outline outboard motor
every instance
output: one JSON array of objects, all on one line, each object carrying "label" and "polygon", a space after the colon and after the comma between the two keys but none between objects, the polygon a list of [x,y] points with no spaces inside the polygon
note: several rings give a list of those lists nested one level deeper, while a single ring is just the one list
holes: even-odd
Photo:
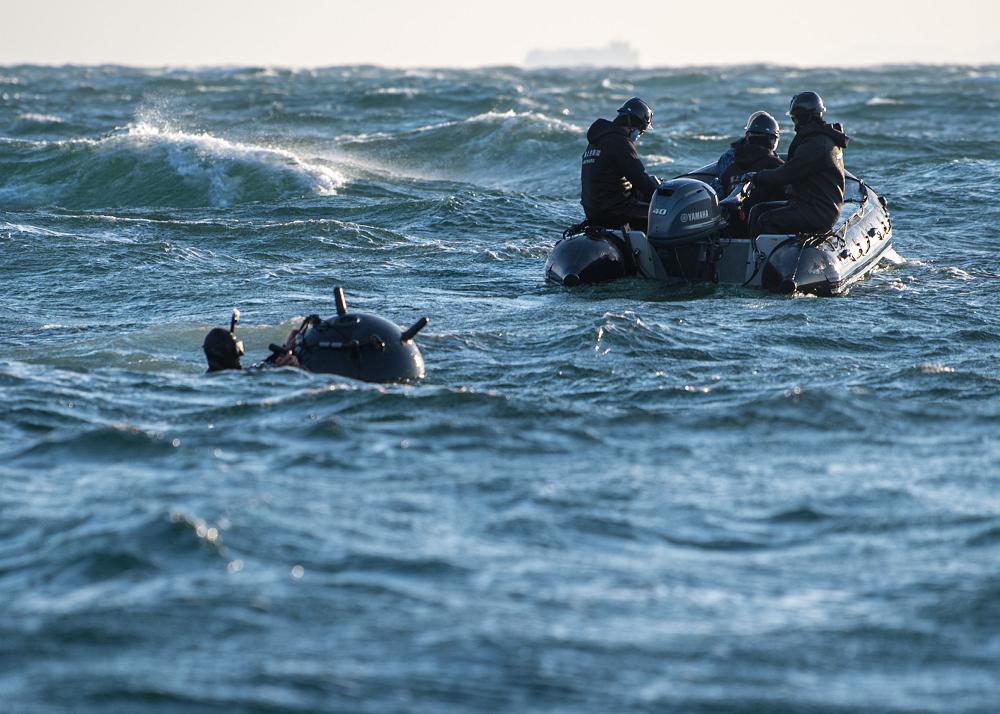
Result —
[{"label": "outboard motor", "polygon": [[315,373],[335,374],[370,382],[406,382],[418,380],[425,376],[424,360],[412,338],[429,323],[424,316],[404,331],[392,322],[374,315],[362,313],[348,313],[343,290],[338,286],[335,290],[337,317],[324,320],[315,315],[308,317],[299,331],[293,350],[302,368]]},{"label": "outboard motor", "polygon": [[649,241],[659,252],[666,248],[672,248],[690,244],[720,229],[723,222],[717,194],[711,186],[695,179],[679,178],[660,183],[650,202],[648,236]]},{"label": "outboard motor", "polygon": [[715,280],[714,267],[715,253],[698,242],[717,233],[725,226],[717,195],[712,187],[701,181],[689,178],[679,178],[662,183],[656,190],[651,200],[648,218],[648,242],[652,246],[668,274],[687,280]]}]

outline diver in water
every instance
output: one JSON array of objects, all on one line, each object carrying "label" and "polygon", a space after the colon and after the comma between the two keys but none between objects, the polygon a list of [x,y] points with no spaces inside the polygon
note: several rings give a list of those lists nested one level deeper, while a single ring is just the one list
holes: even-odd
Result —
[{"label": "diver in water", "polygon": [[658,185],[657,179],[647,173],[637,154],[635,143],[642,134],[652,126],[653,110],[641,99],[634,97],[624,103],[613,122],[599,117],[587,132],[589,144],[582,156],[581,183],[581,201],[589,224],[611,228],[619,228],[627,223],[632,229],[646,231],[649,201]]},{"label": "diver in water", "polygon": [[[236,337],[236,327],[240,319],[239,309],[233,309],[229,331],[222,328],[215,328],[210,331],[203,342],[203,349],[208,365],[208,373],[229,370],[244,370],[240,358],[245,354],[243,343]],[[276,366],[300,366],[293,352],[294,342],[299,330],[293,330],[284,346],[271,346],[272,354],[268,358],[252,367],[254,369]]]},{"label": "diver in water", "polygon": [[243,369],[240,359],[244,354],[244,349],[242,341],[238,340],[235,331],[240,318],[239,310],[233,309],[229,331],[222,328],[215,328],[210,331],[203,341],[203,348],[208,364],[208,373],[228,370],[239,370]]},{"label": "diver in water", "polygon": [[[393,323],[375,315],[360,313],[348,313],[343,291],[339,286],[335,291],[337,316],[326,320],[314,314],[307,317],[298,329],[293,329],[283,345],[270,344],[271,356],[249,369],[289,366],[316,373],[340,375],[371,382],[408,382],[423,378],[425,369],[422,356],[413,339],[429,322],[425,316],[404,331]],[[244,354],[243,343],[235,336],[240,314],[234,308],[228,331],[218,327],[209,332],[203,343],[209,373],[227,370],[244,370],[239,358]]]},{"label": "diver in water", "polygon": [[814,92],[804,92],[793,96],[788,113],[794,123],[796,135],[789,148],[787,161],[783,166],[758,172],[752,177],[756,188],[775,188],[787,186],[790,200],[757,204],[751,211],[749,221],[751,234],[826,233],[836,224],[844,201],[845,179],[843,151],[849,143],[841,124],[827,124],[823,118],[826,109],[820,96]]}]

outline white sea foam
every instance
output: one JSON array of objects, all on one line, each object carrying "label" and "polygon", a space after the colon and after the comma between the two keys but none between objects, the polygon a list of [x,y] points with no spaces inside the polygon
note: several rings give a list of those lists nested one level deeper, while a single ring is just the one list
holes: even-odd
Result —
[{"label": "white sea foam", "polygon": [[975,280],[973,276],[967,272],[957,267],[947,267],[942,271],[950,277],[965,281]]},{"label": "white sea foam", "polygon": [[24,121],[36,123],[64,123],[63,119],[57,116],[49,114],[37,113],[27,112],[18,115],[18,119]]},{"label": "white sea foam", "polygon": [[601,86],[603,89],[616,90],[626,92],[634,92],[634,85],[626,82],[615,82],[608,78],[604,78],[601,82]]},{"label": "white sea foam", "polygon": [[955,368],[950,366],[936,363],[929,363],[917,365],[917,370],[924,374],[946,374],[955,373]]},{"label": "white sea foam", "polygon": [[873,96],[864,103],[869,106],[883,106],[900,105],[904,103],[902,101],[890,98],[878,96]]},{"label": "white sea foam", "polygon": [[532,122],[544,125],[546,129],[582,134],[585,129],[560,119],[551,117],[535,112],[519,112],[512,109],[503,112],[491,111],[476,115],[460,120],[440,123],[418,128],[417,132],[424,132],[466,124],[493,124],[497,123],[512,124],[519,122]]},{"label": "white sea foam", "polygon": [[499,121],[504,122],[527,120],[531,122],[540,123],[549,129],[580,134],[584,133],[585,129],[565,121],[535,112],[516,112],[512,109],[504,112],[491,111],[465,119],[463,123],[471,123],[482,122],[491,123]]},{"label": "white sea foam", "polygon": [[374,90],[373,94],[380,95],[414,97],[423,94],[423,90],[417,88],[403,87],[385,87]]},{"label": "white sea foam", "polygon": [[10,231],[24,234],[57,237],[72,237],[72,234],[56,231],[49,229],[25,224],[5,222],[0,223],[0,230]]},{"label": "white sea foam", "polygon": [[64,151],[67,165],[78,164],[76,177],[62,185],[39,182],[20,184],[0,189],[0,198],[10,194],[11,200],[61,202],[71,205],[78,201],[91,201],[92,192],[102,190],[125,202],[138,201],[170,202],[176,198],[187,203],[202,201],[221,207],[245,200],[264,200],[289,193],[334,196],[347,178],[329,162],[319,157],[307,160],[285,148],[232,141],[205,132],[193,133],[176,128],[158,118],[153,120],[140,117],[137,122],[100,138],[77,138],[52,141],[17,141],[41,149],[56,148]]}]

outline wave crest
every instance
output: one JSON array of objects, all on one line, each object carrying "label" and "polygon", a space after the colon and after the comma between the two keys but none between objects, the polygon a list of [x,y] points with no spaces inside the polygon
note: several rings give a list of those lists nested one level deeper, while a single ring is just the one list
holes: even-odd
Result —
[{"label": "wave crest", "polygon": [[17,205],[57,205],[86,208],[116,206],[224,207],[238,203],[278,200],[303,195],[334,195],[346,179],[329,165],[306,161],[286,149],[235,142],[205,133],[190,133],[141,121],[125,130],[96,140],[89,139],[49,142],[20,142],[14,152],[16,160],[0,195],[4,201]]}]

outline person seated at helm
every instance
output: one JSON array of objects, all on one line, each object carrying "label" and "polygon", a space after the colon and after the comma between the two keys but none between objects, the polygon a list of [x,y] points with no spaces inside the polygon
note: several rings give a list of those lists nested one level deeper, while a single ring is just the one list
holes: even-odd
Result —
[{"label": "person seated at helm", "polygon": [[[745,134],[743,138],[731,144],[731,148],[723,154],[717,162],[715,187],[720,193],[720,199],[726,197],[750,175],[758,171],[780,167],[784,162],[776,152],[780,135],[780,129],[777,121],[766,111],[758,111],[749,116],[745,128]],[[784,199],[784,190],[780,187],[764,188],[758,186],[742,204],[742,217],[748,215],[753,206],[766,201],[774,201]],[[741,223],[732,227],[732,232],[740,238],[745,234],[745,225]]]},{"label": "person seated at helm", "polygon": [[731,144],[731,148],[722,155],[716,165],[717,188],[721,191],[721,197],[728,196],[743,178],[748,174],[781,166],[785,163],[776,152],[780,136],[780,129],[777,121],[766,111],[758,111],[749,116],[746,124],[744,137]]},{"label": "person seated at helm", "polygon": [[788,113],[794,123],[796,135],[789,148],[787,161],[783,166],[758,172],[753,176],[754,187],[767,188],[787,187],[789,200],[757,204],[750,213],[749,222],[751,234],[826,233],[837,223],[844,200],[845,178],[843,151],[849,143],[841,124],[829,124],[824,121],[825,107],[822,99],[817,93],[809,91],[798,94],[792,98]]},{"label": "person seated at helm", "polygon": [[623,104],[613,122],[599,117],[587,132],[588,146],[582,156],[581,183],[581,200],[588,223],[616,229],[628,223],[632,229],[645,231],[647,226],[649,202],[659,182],[647,173],[637,153],[635,143],[644,132],[652,127],[653,110],[641,99],[633,97]]}]

